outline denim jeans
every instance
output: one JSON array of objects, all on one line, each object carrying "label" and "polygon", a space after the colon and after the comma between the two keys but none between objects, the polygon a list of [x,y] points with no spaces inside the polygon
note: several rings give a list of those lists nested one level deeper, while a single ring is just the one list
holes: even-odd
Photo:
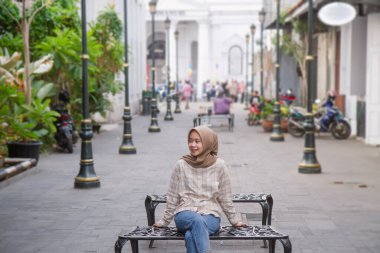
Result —
[{"label": "denim jeans", "polygon": [[192,211],[183,211],[176,214],[174,220],[179,231],[185,234],[185,238],[187,253],[204,253],[211,252],[210,246],[209,235],[215,234],[219,230],[220,226],[220,218],[210,214],[209,215],[205,215]]}]

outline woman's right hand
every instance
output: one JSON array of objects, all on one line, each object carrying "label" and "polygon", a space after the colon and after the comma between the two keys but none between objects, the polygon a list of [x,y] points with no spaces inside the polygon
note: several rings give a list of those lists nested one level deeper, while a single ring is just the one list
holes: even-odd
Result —
[{"label": "woman's right hand", "polygon": [[247,227],[247,224],[244,223],[240,221],[233,226],[235,227]]},{"label": "woman's right hand", "polygon": [[158,223],[156,223],[151,226],[158,228],[162,227],[162,225]]}]

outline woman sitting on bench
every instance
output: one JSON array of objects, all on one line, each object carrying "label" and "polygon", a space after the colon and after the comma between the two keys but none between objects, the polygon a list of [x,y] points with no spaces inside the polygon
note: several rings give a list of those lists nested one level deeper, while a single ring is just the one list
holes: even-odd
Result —
[{"label": "woman sitting on bench", "polygon": [[217,114],[229,114],[230,112],[230,107],[232,102],[233,104],[233,100],[231,98],[225,97],[223,92],[219,92],[218,96],[214,100],[213,102],[214,106],[214,113]]},{"label": "woman sitting on bench", "polygon": [[188,146],[190,154],[184,156],[176,162],[174,171],[171,177],[169,189],[167,195],[167,205],[164,213],[164,217],[152,226],[159,227],[168,226],[173,218],[179,231],[185,234],[187,253],[202,253],[211,252],[209,237],[219,231],[222,212],[225,214],[231,224],[237,227],[246,226],[237,214],[233,205],[231,190],[231,183],[224,160],[217,157],[218,147],[218,141],[216,133],[206,126],[200,126],[191,129],[188,135]]}]

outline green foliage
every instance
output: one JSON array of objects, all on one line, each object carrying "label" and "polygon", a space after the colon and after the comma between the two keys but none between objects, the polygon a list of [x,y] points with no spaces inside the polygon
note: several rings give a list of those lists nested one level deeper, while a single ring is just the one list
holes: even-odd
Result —
[{"label": "green foliage", "polygon": [[0,145],[5,145],[5,141],[13,141],[15,140],[25,142],[35,140],[42,140],[42,141],[51,139],[56,130],[54,124],[54,122],[59,115],[56,111],[51,111],[49,106],[50,100],[46,98],[44,102],[39,98],[35,98],[30,105],[26,105],[24,94],[18,90],[16,86],[7,85],[3,83],[0,83],[0,121],[2,122],[0,126],[0,134],[1,140]]},{"label": "green foliage", "polygon": [[19,10],[12,0],[0,0],[0,37],[7,33],[11,33],[14,37],[17,33],[20,33],[20,29],[18,26],[17,22],[12,18],[11,19],[10,14],[18,20],[20,20]]},{"label": "green foliage", "polygon": [[[30,33],[30,39],[31,45],[37,45],[47,37],[55,35],[57,30],[64,31],[68,29],[73,30],[78,33],[80,29],[80,18],[78,9],[77,0],[55,0],[53,3],[42,10],[36,15],[32,23]],[[33,5],[32,10],[36,10],[40,6],[42,5],[44,0],[36,0]],[[33,46],[32,51],[32,57],[36,57],[38,55],[38,51]]]},{"label": "green foliage", "polygon": [[[21,32],[20,28],[17,23],[16,20],[20,20],[19,10],[12,0],[0,0],[0,48],[7,48],[12,53],[17,51],[21,52],[23,46]],[[11,16],[11,15],[16,19],[15,21]]]}]

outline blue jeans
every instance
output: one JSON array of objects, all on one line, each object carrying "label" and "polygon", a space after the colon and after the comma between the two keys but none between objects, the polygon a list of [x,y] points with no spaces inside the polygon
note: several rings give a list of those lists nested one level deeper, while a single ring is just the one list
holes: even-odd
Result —
[{"label": "blue jeans", "polygon": [[209,215],[205,215],[192,211],[183,211],[176,214],[174,220],[179,231],[185,234],[185,238],[187,253],[204,253],[211,252],[210,247],[209,235],[215,234],[219,230],[220,226],[220,218],[210,214]]}]

